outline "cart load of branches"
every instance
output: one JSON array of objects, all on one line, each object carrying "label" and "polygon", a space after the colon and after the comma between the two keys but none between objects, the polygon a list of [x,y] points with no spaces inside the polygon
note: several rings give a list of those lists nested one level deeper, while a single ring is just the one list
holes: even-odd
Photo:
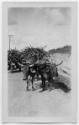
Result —
[{"label": "cart load of branches", "polygon": [[32,48],[34,47],[31,48],[29,47],[27,48],[23,51],[21,53],[21,60],[27,64],[28,63],[33,64],[31,63],[36,63],[38,61],[44,60],[44,58],[47,58],[48,54],[44,49],[40,48]]}]

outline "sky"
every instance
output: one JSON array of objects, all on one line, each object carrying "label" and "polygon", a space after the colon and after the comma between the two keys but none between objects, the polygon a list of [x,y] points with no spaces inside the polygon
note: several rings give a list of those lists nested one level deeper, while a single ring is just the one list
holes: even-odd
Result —
[{"label": "sky", "polygon": [[28,8],[9,8],[8,11],[8,35],[14,35],[11,38],[10,47],[13,48],[22,49],[29,45],[30,44],[34,47],[46,47],[45,49],[47,50],[60,47],[67,45],[71,45],[72,39],[72,28],[71,11],[72,13],[71,8],[67,7],[48,7],[30,8],[26,7]]}]

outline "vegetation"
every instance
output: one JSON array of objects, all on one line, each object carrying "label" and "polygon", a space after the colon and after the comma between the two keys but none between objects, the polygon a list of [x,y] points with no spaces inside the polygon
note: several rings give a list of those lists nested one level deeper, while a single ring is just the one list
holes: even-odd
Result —
[{"label": "vegetation", "polygon": [[41,60],[45,59],[46,56],[47,58],[47,53],[44,49],[40,48],[32,48],[34,47],[30,48],[29,47],[20,52],[19,50],[13,49],[8,51],[8,65],[10,70],[10,68],[12,63],[16,64],[14,65],[19,64],[33,63],[34,63]]},{"label": "vegetation", "polygon": [[20,62],[21,64],[21,54],[18,50],[14,49],[10,50],[8,52],[8,61],[11,62],[15,63],[16,62]]},{"label": "vegetation", "polygon": [[36,61],[41,60],[45,57],[47,56],[47,52],[44,50],[40,48],[26,48],[21,54],[21,59],[23,59],[27,61],[28,60],[32,62],[30,63],[35,63]]}]

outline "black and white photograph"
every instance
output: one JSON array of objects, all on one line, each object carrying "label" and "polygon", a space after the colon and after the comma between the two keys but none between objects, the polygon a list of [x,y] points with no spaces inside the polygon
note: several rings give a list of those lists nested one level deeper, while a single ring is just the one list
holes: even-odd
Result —
[{"label": "black and white photograph", "polygon": [[34,3],[7,3],[9,2],[3,4],[3,121],[6,122],[63,122],[76,122],[76,89],[77,85],[76,80],[76,47],[77,43],[76,36],[76,3],[58,3],[50,2],[46,3],[42,2]]}]

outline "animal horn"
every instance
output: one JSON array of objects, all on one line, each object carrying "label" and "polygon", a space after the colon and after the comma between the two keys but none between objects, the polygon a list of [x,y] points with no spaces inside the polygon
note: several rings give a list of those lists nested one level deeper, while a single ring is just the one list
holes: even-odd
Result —
[{"label": "animal horn", "polygon": [[60,63],[55,66],[57,66],[61,65],[63,62],[62,60]]}]

